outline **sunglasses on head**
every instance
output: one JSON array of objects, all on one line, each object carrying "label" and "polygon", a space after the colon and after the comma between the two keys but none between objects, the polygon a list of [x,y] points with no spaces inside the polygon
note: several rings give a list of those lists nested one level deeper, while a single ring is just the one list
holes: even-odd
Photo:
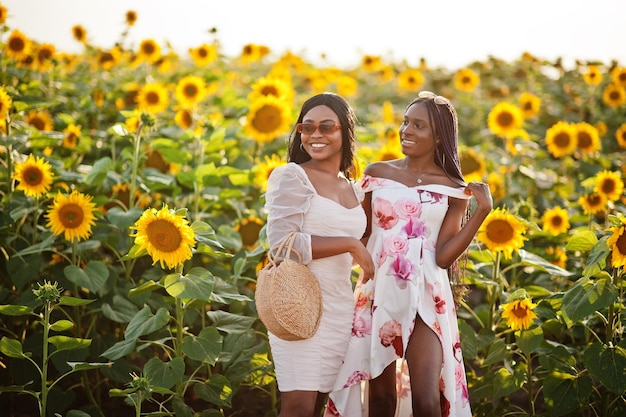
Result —
[{"label": "sunglasses on head", "polygon": [[418,98],[433,99],[434,103],[440,105],[448,105],[450,101],[446,98],[429,91],[422,91],[418,93]]},{"label": "sunglasses on head", "polygon": [[329,134],[333,133],[338,130],[341,129],[341,125],[337,124],[333,122],[325,122],[318,125],[313,123],[298,123],[296,126],[298,132],[302,134],[310,135],[314,133],[318,129],[321,134]]}]

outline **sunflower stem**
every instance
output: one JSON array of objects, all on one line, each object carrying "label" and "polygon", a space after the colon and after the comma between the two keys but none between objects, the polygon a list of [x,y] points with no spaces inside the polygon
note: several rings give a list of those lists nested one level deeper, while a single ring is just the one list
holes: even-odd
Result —
[{"label": "sunflower stem", "polygon": [[41,417],[46,417],[46,411],[48,392],[47,377],[48,363],[49,359],[48,355],[49,349],[48,344],[50,325],[50,319],[52,307],[52,304],[49,300],[44,303],[43,331],[42,350],[41,384],[40,409],[40,413]]},{"label": "sunflower stem", "polygon": [[488,320],[488,328],[494,331],[494,323],[496,307],[496,303],[499,298],[501,291],[500,272],[500,268],[501,252],[497,250],[495,260],[493,266],[492,276],[492,280],[495,284],[489,288],[489,302],[490,306]]},{"label": "sunflower stem", "polygon": [[[184,308],[182,299],[179,297],[175,297],[176,311],[176,330],[174,352],[175,350],[175,357],[183,359],[183,352],[182,348],[183,340],[183,332]],[[178,395],[182,397],[183,393],[183,389],[182,376],[181,379],[177,382],[176,387],[176,391]],[[177,273],[182,276],[182,265],[177,266]]]}]

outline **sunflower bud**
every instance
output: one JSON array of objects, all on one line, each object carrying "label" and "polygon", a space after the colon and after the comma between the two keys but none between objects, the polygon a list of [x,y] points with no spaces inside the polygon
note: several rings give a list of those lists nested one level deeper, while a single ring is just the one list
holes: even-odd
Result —
[{"label": "sunflower bud", "polygon": [[51,283],[44,280],[44,284],[42,285],[38,283],[38,289],[34,289],[33,292],[40,301],[46,302],[50,302],[55,303],[60,297],[61,292],[62,288],[58,287],[58,282]]}]

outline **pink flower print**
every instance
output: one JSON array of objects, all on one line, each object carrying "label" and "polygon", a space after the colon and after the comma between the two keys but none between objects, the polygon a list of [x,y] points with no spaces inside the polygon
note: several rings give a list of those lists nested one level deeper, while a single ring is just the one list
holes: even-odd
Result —
[{"label": "pink flower print", "polygon": [[441,415],[442,417],[446,417],[450,416],[450,410],[451,406],[450,402],[445,396],[445,383],[443,379],[444,378],[440,378],[440,399]]},{"label": "pink flower print", "polygon": [[362,371],[355,371],[348,379],[343,387],[344,388],[346,388],[356,384],[362,381],[365,381],[369,379],[369,377],[367,373]]},{"label": "pink flower print", "polygon": [[361,187],[361,189],[365,192],[367,192],[370,182],[371,177],[366,175],[361,179],[361,180],[357,182],[357,185]]},{"label": "pink flower print", "polygon": [[327,404],[326,411],[325,409],[324,417],[331,416],[340,416],[340,414],[336,408],[335,404],[331,398],[329,398]]},{"label": "pink flower print", "polygon": [[396,391],[399,398],[408,398],[411,392],[410,385],[410,379],[407,362],[402,359],[399,372],[396,372]]},{"label": "pink flower print", "polygon": [[391,273],[396,277],[396,283],[400,289],[406,289],[408,281],[412,279],[415,265],[410,262],[408,258],[401,254],[399,254],[390,265]]},{"label": "pink flower print", "polygon": [[461,363],[463,358],[462,357],[462,352],[461,345],[460,341],[457,341],[453,346],[454,357],[458,363]]},{"label": "pink flower print", "polygon": [[373,200],[372,206],[372,211],[374,216],[376,220],[376,225],[380,227],[385,230],[388,230],[394,227],[397,223],[399,219],[398,216],[389,200],[378,197]]},{"label": "pink flower print", "polygon": [[417,218],[421,216],[422,208],[420,202],[413,199],[405,198],[396,200],[394,207],[400,218],[407,219],[413,217]]},{"label": "pink flower print", "polygon": [[401,254],[405,256],[408,251],[408,238],[403,235],[393,235],[385,237],[383,244],[383,251],[390,256]]},{"label": "pink flower print", "polygon": [[372,319],[371,311],[367,308],[356,308],[354,315],[352,331],[352,335],[359,338],[365,337],[367,335],[371,335]]},{"label": "pink flower print", "polygon": [[381,267],[385,261],[387,257],[387,253],[383,250],[379,253],[378,260],[378,267]]},{"label": "pink flower print", "polygon": [[431,291],[436,313],[439,314],[446,314],[446,302],[442,293],[441,289],[441,285],[438,281],[432,284],[427,284]]},{"label": "pink flower print", "polygon": [[414,238],[423,238],[427,237],[428,233],[428,229],[425,223],[419,219],[411,217],[408,220],[403,229],[409,239]]},{"label": "pink flower print", "polygon": [[423,203],[435,204],[439,204],[446,196],[445,196],[441,194],[427,191],[423,190],[418,190],[420,201]]},{"label": "pink flower print", "polygon": [[401,324],[395,320],[391,320],[384,323],[379,330],[379,337],[382,345],[385,347],[393,346],[396,354],[399,358],[403,356],[402,336],[401,330],[402,332]]}]

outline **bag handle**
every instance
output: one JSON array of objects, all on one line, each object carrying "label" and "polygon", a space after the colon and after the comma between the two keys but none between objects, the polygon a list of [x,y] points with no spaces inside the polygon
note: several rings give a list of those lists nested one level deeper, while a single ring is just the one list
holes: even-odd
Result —
[{"label": "bag handle", "polygon": [[[303,262],[302,261],[302,256],[296,249],[292,249],[298,232],[293,231],[283,238],[281,242],[276,246],[275,246],[268,251],[268,258],[269,262],[275,265],[279,264],[281,259],[288,259],[290,258],[291,252],[295,254],[299,263]],[[285,250],[285,255],[281,258],[280,255]]]}]

